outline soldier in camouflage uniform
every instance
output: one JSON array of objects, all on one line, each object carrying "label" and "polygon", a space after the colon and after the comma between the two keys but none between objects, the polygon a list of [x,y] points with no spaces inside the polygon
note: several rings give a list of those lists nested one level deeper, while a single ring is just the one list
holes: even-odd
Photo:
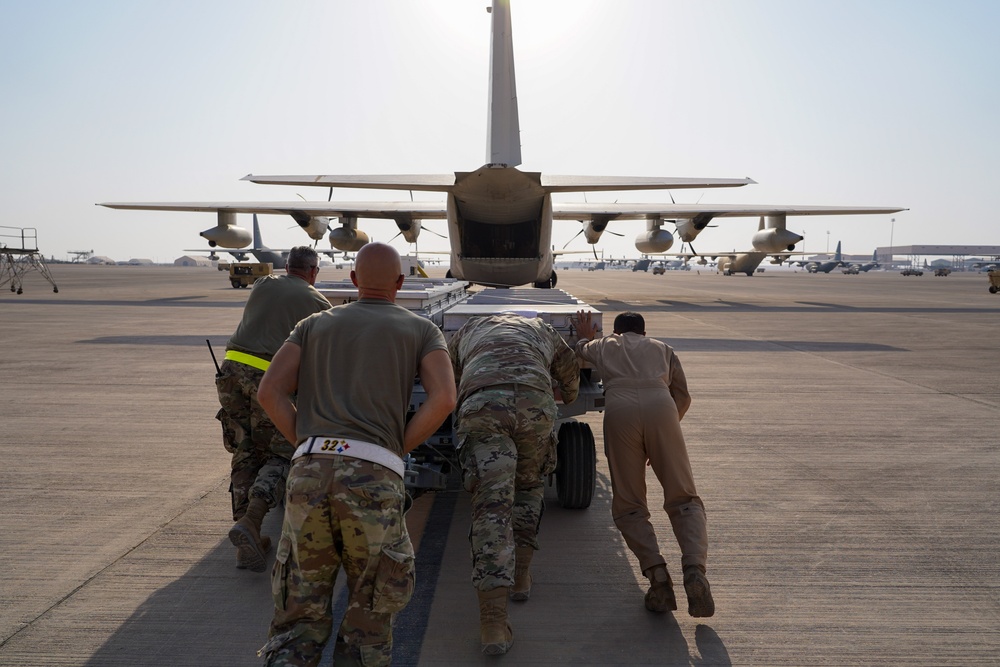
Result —
[{"label": "soldier in camouflage uniform", "polygon": [[515,600],[528,600],[531,582],[529,568],[532,555],[538,547],[537,534],[543,509],[543,478],[554,466],[554,426],[557,410],[552,388],[555,379],[565,403],[575,401],[579,388],[579,366],[573,352],[555,329],[530,314],[506,313],[469,319],[448,343],[460,392],[456,432],[465,488],[472,493],[472,524],[470,536],[473,564],[472,580],[480,601],[481,641],[485,654],[504,654],[512,643],[512,631],[505,612],[508,594]]},{"label": "soldier in camouflage uniform", "polygon": [[[403,282],[399,254],[389,245],[373,243],[359,251],[352,275],[360,300],[307,318],[298,324],[280,349],[260,385],[258,398],[284,436],[298,445],[288,479],[284,521],[271,581],[275,609],[267,643],[260,651],[269,665],[317,665],[332,633],[331,607],[334,584],[341,566],[347,578],[348,604],[334,647],[334,665],[389,666],[392,656],[392,619],[408,602],[415,584],[414,554],[403,516],[405,494],[402,456],[431,436],[455,407],[456,387],[445,340],[440,330],[431,322],[393,303]],[[427,397],[407,422],[406,415],[417,372]]]},{"label": "soldier in camouflage uniform", "polygon": [[266,513],[284,496],[284,486],[294,448],[279,432],[257,401],[257,388],[272,358],[297,322],[306,316],[330,308],[330,303],[314,287],[318,271],[318,255],[312,248],[301,246],[290,250],[284,276],[265,276],[256,281],[245,306],[240,324],[227,343],[226,354],[216,381],[221,408],[216,416],[222,423],[224,447],[231,453],[231,494],[234,525],[228,535],[237,549],[237,567],[261,573],[266,569],[266,554],[270,547],[270,538],[260,536],[261,523]]}]

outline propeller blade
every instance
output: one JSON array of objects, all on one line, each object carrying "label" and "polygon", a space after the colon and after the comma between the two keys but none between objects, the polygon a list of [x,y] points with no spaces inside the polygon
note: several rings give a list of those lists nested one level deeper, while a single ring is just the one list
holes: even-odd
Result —
[{"label": "propeller blade", "polygon": [[582,228],[563,246],[563,250],[564,249],[574,240],[581,234],[582,234],[584,230]]}]

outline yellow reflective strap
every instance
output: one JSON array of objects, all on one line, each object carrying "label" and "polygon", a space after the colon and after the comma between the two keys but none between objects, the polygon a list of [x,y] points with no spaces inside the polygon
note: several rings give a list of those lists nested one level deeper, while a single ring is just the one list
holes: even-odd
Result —
[{"label": "yellow reflective strap", "polygon": [[270,361],[248,354],[232,350],[228,350],[225,355],[225,359],[244,364],[261,370],[266,371],[270,365]]}]

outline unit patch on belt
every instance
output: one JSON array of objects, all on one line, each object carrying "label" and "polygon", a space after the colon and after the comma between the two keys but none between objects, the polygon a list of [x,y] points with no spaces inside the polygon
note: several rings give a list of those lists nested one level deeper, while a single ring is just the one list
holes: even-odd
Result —
[{"label": "unit patch on belt", "polygon": [[336,439],[324,439],[322,444],[319,448],[319,451],[330,452],[334,452],[339,454],[343,454],[350,448],[350,444],[346,440]]}]

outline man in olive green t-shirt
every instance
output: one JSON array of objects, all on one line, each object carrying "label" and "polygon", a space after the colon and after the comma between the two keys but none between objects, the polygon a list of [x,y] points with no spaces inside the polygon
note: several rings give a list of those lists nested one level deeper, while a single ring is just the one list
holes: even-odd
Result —
[{"label": "man in olive green t-shirt", "polygon": [[227,343],[226,354],[216,381],[221,408],[216,416],[222,422],[224,446],[231,454],[231,489],[234,526],[230,529],[229,538],[237,548],[237,567],[257,572],[265,572],[270,539],[260,535],[262,521],[267,512],[281,500],[294,448],[275,427],[257,400],[257,388],[272,358],[297,322],[307,316],[328,309],[331,304],[314,286],[318,271],[318,253],[310,247],[300,246],[290,250],[283,276],[265,276],[256,281],[245,306],[240,324]]},{"label": "man in olive green t-shirt", "polygon": [[[358,253],[352,279],[358,288],[359,300],[312,316],[299,323],[275,357],[260,386],[259,400],[278,428],[297,447],[289,475],[284,521],[271,582],[275,608],[267,644],[260,650],[268,665],[317,664],[332,633],[331,601],[338,570],[345,569],[349,599],[334,650],[334,664],[389,665],[392,657],[392,617],[408,603],[414,584],[414,554],[403,516],[405,494],[402,456],[431,436],[454,408],[456,391],[451,364],[443,334],[432,322],[394,304],[404,278],[398,253],[387,244],[371,243]],[[411,395],[417,373],[427,396],[407,422],[406,418]]]}]

